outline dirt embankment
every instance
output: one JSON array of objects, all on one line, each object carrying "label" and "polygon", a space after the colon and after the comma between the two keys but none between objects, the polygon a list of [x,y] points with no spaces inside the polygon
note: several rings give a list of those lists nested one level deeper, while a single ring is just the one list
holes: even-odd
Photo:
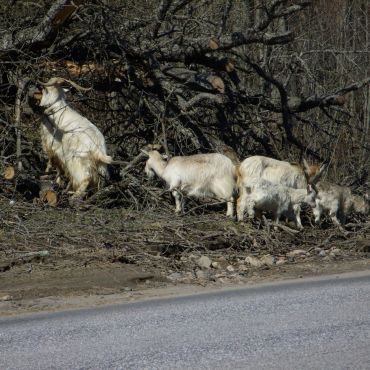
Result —
[{"label": "dirt embankment", "polygon": [[143,212],[121,209],[86,208],[82,209],[44,207],[21,202],[10,207],[5,199],[0,208],[0,314],[13,314],[34,311],[79,307],[195,292],[213,288],[247,284],[264,281],[369,269],[370,263],[370,222],[366,221],[349,224],[344,231],[324,223],[320,228],[309,225],[309,219],[304,220],[307,227],[301,233],[287,228],[279,229],[247,223],[241,224],[227,219],[220,213],[209,212],[179,216],[166,212],[151,211]]}]

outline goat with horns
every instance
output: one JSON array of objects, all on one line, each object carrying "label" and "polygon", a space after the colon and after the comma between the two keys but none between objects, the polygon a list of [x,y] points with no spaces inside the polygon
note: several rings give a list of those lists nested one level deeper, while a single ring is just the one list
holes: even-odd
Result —
[{"label": "goat with horns", "polygon": [[96,126],[76,111],[66,102],[65,91],[61,85],[66,82],[80,91],[84,91],[91,90],[82,87],[71,81],[60,77],[53,77],[46,83],[38,82],[41,86],[41,91],[33,95],[37,99],[41,97],[39,106],[43,108],[43,121],[41,127],[41,132],[42,146],[49,159],[47,170],[52,166],[56,168],[57,172],[57,182],[61,183],[61,175],[65,175],[69,181],[69,185],[77,198],[84,196],[88,188],[92,188],[99,189],[103,180],[107,177],[107,164],[112,163],[112,158],[106,154],[106,146],[104,137]]},{"label": "goat with horns", "polygon": [[238,220],[242,222],[245,210],[250,199],[250,195],[246,189],[250,187],[255,187],[256,183],[262,180],[268,181],[269,183],[297,189],[302,189],[306,190],[309,184],[317,194],[318,191],[315,185],[321,177],[326,166],[310,165],[304,160],[303,165],[282,161],[267,157],[261,156],[251,156],[242,161],[238,170],[238,179],[239,195],[237,209]]}]

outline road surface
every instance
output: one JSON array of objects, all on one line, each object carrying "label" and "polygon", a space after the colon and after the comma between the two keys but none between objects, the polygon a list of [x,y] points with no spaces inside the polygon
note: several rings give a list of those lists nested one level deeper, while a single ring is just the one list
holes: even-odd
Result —
[{"label": "road surface", "polygon": [[330,277],[272,284],[237,290],[89,309],[10,318],[0,318],[0,369],[285,369],[357,369],[370,369],[370,272],[358,275]]}]

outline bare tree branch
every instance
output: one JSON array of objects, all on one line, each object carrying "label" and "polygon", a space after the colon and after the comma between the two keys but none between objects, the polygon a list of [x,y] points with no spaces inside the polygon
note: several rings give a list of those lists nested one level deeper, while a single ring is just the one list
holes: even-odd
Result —
[{"label": "bare tree branch", "polygon": [[57,0],[51,7],[41,22],[37,26],[21,30],[14,34],[11,32],[5,33],[0,40],[0,52],[5,53],[11,51],[15,51],[26,48],[30,49],[34,47],[39,47],[40,44],[50,43],[53,35],[75,11],[84,0]]}]

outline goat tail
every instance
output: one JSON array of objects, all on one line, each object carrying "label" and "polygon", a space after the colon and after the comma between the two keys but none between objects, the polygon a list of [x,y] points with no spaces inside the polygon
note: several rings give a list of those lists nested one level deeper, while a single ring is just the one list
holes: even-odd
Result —
[{"label": "goat tail", "polygon": [[235,166],[235,180],[237,188],[239,189],[240,185],[241,187],[242,181],[242,176],[240,172],[240,164],[239,164]]},{"label": "goat tail", "polygon": [[96,154],[95,152],[95,159],[100,162],[107,164],[111,164],[113,162],[113,158],[110,156],[106,155],[100,151],[99,150]]},{"label": "goat tail", "polygon": [[240,164],[236,164],[235,166],[235,170],[234,175],[235,183],[234,196],[237,197],[239,196],[240,191],[240,187],[242,184],[242,179],[240,171]]}]

